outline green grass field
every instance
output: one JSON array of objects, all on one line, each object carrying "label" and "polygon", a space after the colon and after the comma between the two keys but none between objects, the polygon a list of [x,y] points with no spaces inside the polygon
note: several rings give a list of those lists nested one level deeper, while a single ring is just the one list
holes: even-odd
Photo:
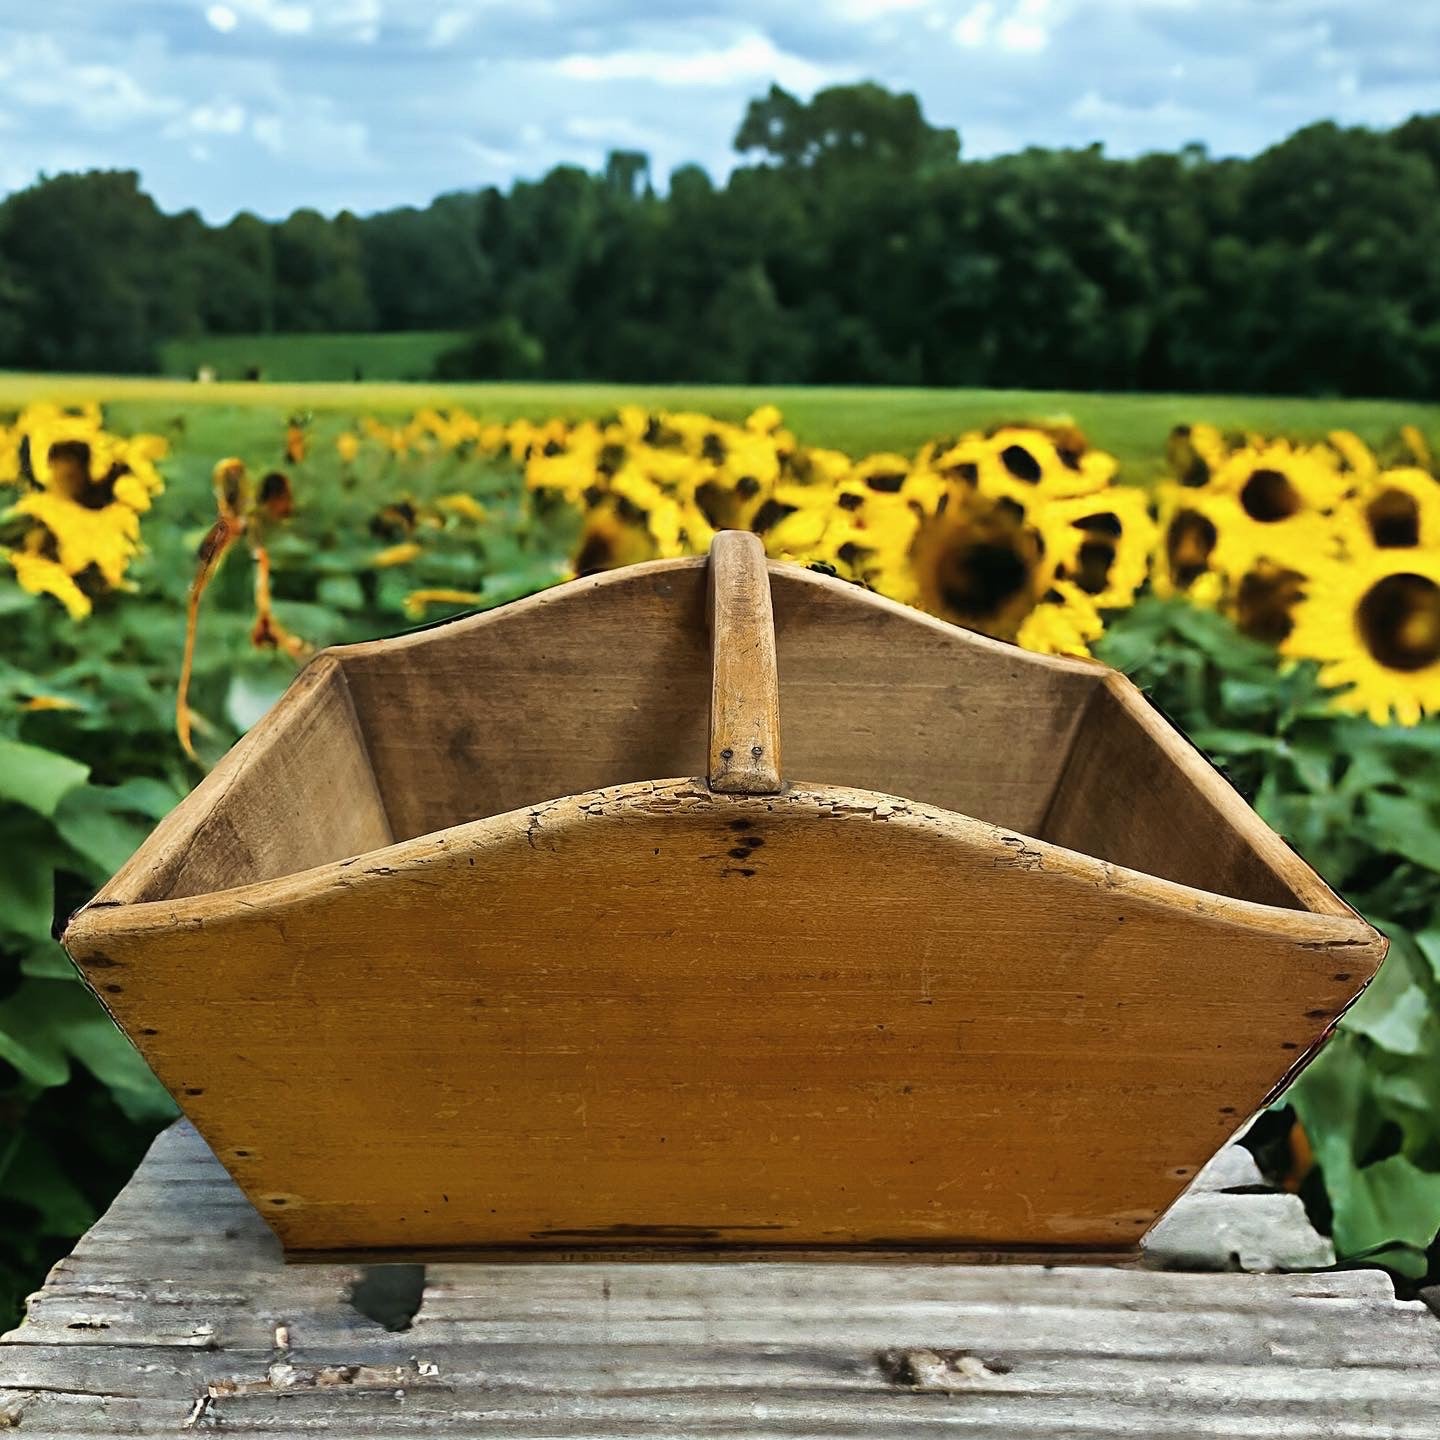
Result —
[{"label": "green grass field", "polygon": [[171,341],[162,350],[162,370],[169,376],[192,378],[202,366],[211,366],[219,380],[246,380],[251,370],[258,370],[263,380],[274,382],[315,381],[421,381],[432,375],[436,357],[462,340],[463,332],[441,331],[437,332],[223,336]]},{"label": "green grass field", "polygon": [[[1163,463],[1165,437],[1175,424],[1205,421],[1232,428],[1315,438],[1336,427],[1349,428],[1374,445],[1392,438],[1402,424],[1416,424],[1440,451],[1440,404],[1192,395],[1111,395],[1058,392],[784,387],[683,387],[532,383],[435,384],[315,382],[198,384],[187,381],[0,373],[0,410],[14,409],[30,400],[101,400],[121,430],[156,429],[222,454],[250,455],[252,442],[273,448],[277,413],[313,412],[321,436],[359,412],[395,417],[425,405],[460,405],[494,418],[600,415],[628,402],[701,411],[738,419],[761,403],[775,402],[802,440],[860,454],[883,449],[910,451],[929,438],[1008,420],[1070,418],[1082,426],[1094,444],[1117,455],[1128,478],[1148,481]],[[342,337],[291,337],[295,343],[308,339],[335,341]]]}]

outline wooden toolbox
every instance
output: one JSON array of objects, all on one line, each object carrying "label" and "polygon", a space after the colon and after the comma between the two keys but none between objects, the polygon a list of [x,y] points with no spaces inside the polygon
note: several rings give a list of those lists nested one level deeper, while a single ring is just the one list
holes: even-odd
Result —
[{"label": "wooden toolbox", "polygon": [[901,1247],[1095,1257],[1130,1251],[1211,1154],[1310,1056],[1380,964],[1386,942],[1319,881],[1125,679],[1092,662],[1041,657],[955,628],[831,578],[765,560],[753,536],[724,533],[707,559],[660,561],[577,581],[500,609],[404,637],[325,651],[69,927],[64,941],[89,982],[293,1255],[672,1250],[860,1252]]}]

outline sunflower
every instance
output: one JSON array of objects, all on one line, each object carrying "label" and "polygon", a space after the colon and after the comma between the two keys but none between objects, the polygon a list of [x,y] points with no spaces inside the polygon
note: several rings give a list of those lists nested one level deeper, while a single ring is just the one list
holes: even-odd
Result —
[{"label": "sunflower", "polygon": [[1061,581],[1045,593],[1020,626],[1016,638],[1019,646],[1037,653],[1089,657],[1089,646],[1104,633],[1104,625],[1094,601],[1081,588]]},{"label": "sunflower", "polygon": [[422,547],[414,541],[407,541],[392,545],[372,555],[369,563],[372,568],[392,568],[410,564],[422,554]]},{"label": "sunflower", "polygon": [[1222,433],[1213,425],[1201,423],[1174,427],[1167,440],[1166,452],[1169,465],[1178,483],[1188,488],[1199,488],[1208,484],[1217,470],[1224,465],[1230,449]]},{"label": "sunflower", "polygon": [[1007,499],[1026,511],[1038,502],[1092,494],[1107,487],[1115,477],[1117,466],[1113,456],[1087,447],[1083,437],[1074,429],[1052,432],[1035,427],[1005,426],[986,436],[969,435],[935,460],[938,467],[967,486],[973,485],[980,495],[993,500]]},{"label": "sunflower", "polygon": [[1307,579],[1299,572],[1263,559],[1240,578],[1231,598],[1231,607],[1237,627],[1251,637],[1273,645],[1279,645],[1293,630],[1295,608],[1306,592]]},{"label": "sunflower", "polygon": [[1361,485],[1373,479],[1379,468],[1374,452],[1354,432],[1346,430],[1335,430],[1328,433],[1326,445],[1335,456],[1336,468],[1349,479],[1352,486]]},{"label": "sunflower", "polygon": [[[597,472],[602,466],[602,454],[605,444],[600,428],[589,422],[562,436],[532,434],[528,422],[523,422],[526,428],[515,432],[511,442],[512,452],[517,444],[528,447],[525,462],[525,478],[528,489],[557,491],[569,505],[578,505],[587,489],[595,484]],[[624,460],[623,448],[611,464]]]},{"label": "sunflower", "polygon": [[1164,599],[1181,593],[1202,604],[1213,604],[1219,599],[1224,581],[1214,562],[1223,530],[1243,522],[1243,516],[1232,500],[1216,496],[1203,489],[1188,489],[1172,481],[1158,487],[1159,522],[1151,572],[1152,589]]},{"label": "sunflower", "polygon": [[485,507],[470,494],[462,492],[438,496],[435,502],[436,509],[446,515],[453,516],[477,524],[485,523],[489,518],[489,514]]},{"label": "sunflower", "polygon": [[1432,549],[1440,548],[1440,483],[1428,472],[1417,467],[1404,467],[1384,471],[1375,476],[1346,502],[1342,512],[1341,529],[1349,548],[1407,549],[1420,546]]},{"label": "sunflower", "polygon": [[453,588],[432,588],[412,591],[404,597],[403,608],[408,618],[422,621],[431,606],[440,605],[448,607],[473,607],[483,603],[484,597],[480,592]]},{"label": "sunflower", "polygon": [[1069,582],[1089,596],[1096,606],[1104,608],[1130,605],[1146,578],[1157,532],[1149,513],[1148,495],[1138,488],[1121,485],[1090,495],[1049,503],[1036,511],[1033,519],[1044,540],[1046,559],[1058,581]]},{"label": "sunflower", "polygon": [[798,484],[819,487],[835,487],[848,475],[852,465],[851,458],[843,452],[819,447],[800,447],[786,454],[785,461],[786,478]]},{"label": "sunflower", "polygon": [[576,547],[572,568],[577,577],[657,558],[657,547],[648,527],[646,515],[622,498],[605,496],[587,509],[584,526]]},{"label": "sunflower", "polygon": [[1044,589],[1041,540],[1037,532],[1016,515],[1012,507],[981,502],[971,506],[948,506],[943,513],[917,521],[913,541],[902,556],[882,553],[872,579],[876,589],[898,600],[913,604],[952,623],[1012,641]]},{"label": "sunflower", "polygon": [[1307,574],[1337,550],[1337,530],[1331,514],[1347,490],[1344,476],[1318,448],[1293,447],[1286,441],[1255,441],[1236,450],[1215,473],[1206,489],[1216,497],[1232,500],[1244,519],[1224,527],[1214,549],[1212,564],[1235,582],[1262,558]]},{"label": "sunflower", "polygon": [[92,600],[80,588],[76,581],[58,561],[36,551],[26,549],[9,551],[6,557],[15,572],[21,589],[32,595],[48,594],[59,600],[74,621],[84,619],[92,613]]},{"label": "sunflower", "polygon": [[1440,555],[1417,550],[1373,549],[1326,568],[1295,607],[1293,628],[1281,644],[1282,654],[1321,661],[1320,681],[1328,687],[1349,686],[1333,698],[1334,707],[1343,711],[1367,714],[1376,724],[1387,724],[1392,712],[1400,724],[1415,725],[1424,714],[1440,712]]},{"label": "sunflower", "polygon": [[760,537],[769,556],[806,564],[818,561],[834,564],[834,552],[851,532],[847,514],[835,505],[833,494],[815,488],[794,484],[782,484],[754,513],[747,528]]},{"label": "sunflower", "polygon": [[121,587],[130,561],[139,553],[140,520],[134,509],[115,501],[96,507],[76,502],[55,491],[37,491],[26,495],[12,507],[10,514],[24,516],[38,523],[53,539],[56,559],[67,574],[78,575],[93,564],[110,587]]}]

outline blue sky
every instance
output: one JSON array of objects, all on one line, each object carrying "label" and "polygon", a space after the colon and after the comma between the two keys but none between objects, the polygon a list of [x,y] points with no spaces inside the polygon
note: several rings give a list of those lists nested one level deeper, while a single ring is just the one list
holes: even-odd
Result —
[{"label": "blue sky", "polygon": [[609,147],[647,149],[659,178],[688,160],[723,173],[745,101],[775,80],[797,92],[864,77],[918,92],[931,119],[959,127],[967,155],[1100,141],[1116,155],[1201,141],[1217,153],[1251,153],[1317,117],[1384,126],[1440,104],[1440,4],[1435,0],[957,0],[672,0],[218,0],[0,0],[0,192],[28,183],[38,172],[97,166],[134,168],[167,210],[194,205],[216,220],[245,207],[273,217],[305,203],[329,211],[425,202],[438,192],[540,174],[560,160],[598,166]]}]

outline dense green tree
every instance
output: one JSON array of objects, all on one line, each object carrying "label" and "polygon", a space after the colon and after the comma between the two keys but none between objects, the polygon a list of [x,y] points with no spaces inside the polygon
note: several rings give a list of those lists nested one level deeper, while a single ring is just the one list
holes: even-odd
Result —
[{"label": "dense green tree", "polygon": [[330,220],[312,209],[298,210],[274,228],[272,235],[274,263],[276,329],[283,331],[364,331],[372,325],[374,316],[362,260],[360,222],[347,211]]},{"label": "dense green tree", "polygon": [[158,341],[187,327],[168,258],[174,225],[141,189],[137,173],[95,171],[48,178],[8,197],[0,209],[0,255],[10,275],[14,308],[8,322],[19,334],[9,353],[12,364],[44,369],[145,371],[156,367]]},{"label": "dense green tree", "polygon": [[741,154],[758,150],[788,168],[827,171],[882,165],[914,178],[955,164],[961,144],[957,130],[929,125],[914,94],[896,94],[873,82],[823,88],[807,103],[775,84],[766,96],[751,102],[734,142]]},{"label": "dense green tree", "polygon": [[810,382],[1429,395],[1440,392],[1440,115],[1418,116],[1387,132],[1313,124],[1252,159],[1213,159],[1201,147],[1120,160],[1094,147],[962,161],[957,132],[928,122],[914,96],[865,83],[824,88],[807,101],[777,86],[748,105],[734,140],[741,162],[720,184],[695,165],[680,167],[657,195],[645,154],[613,151],[600,174],[565,165],[536,180],[441,196],[427,207],[329,219],[304,208],[274,225],[245,214],[214,228],[192,213],[162,216],[129,173],[56,176],[0,203],[0,363],[57,368],[151,368],[159,340],[177,334],[285,331],[463,329],[471,337],[444,357],[446,375],[694,381]]}]

